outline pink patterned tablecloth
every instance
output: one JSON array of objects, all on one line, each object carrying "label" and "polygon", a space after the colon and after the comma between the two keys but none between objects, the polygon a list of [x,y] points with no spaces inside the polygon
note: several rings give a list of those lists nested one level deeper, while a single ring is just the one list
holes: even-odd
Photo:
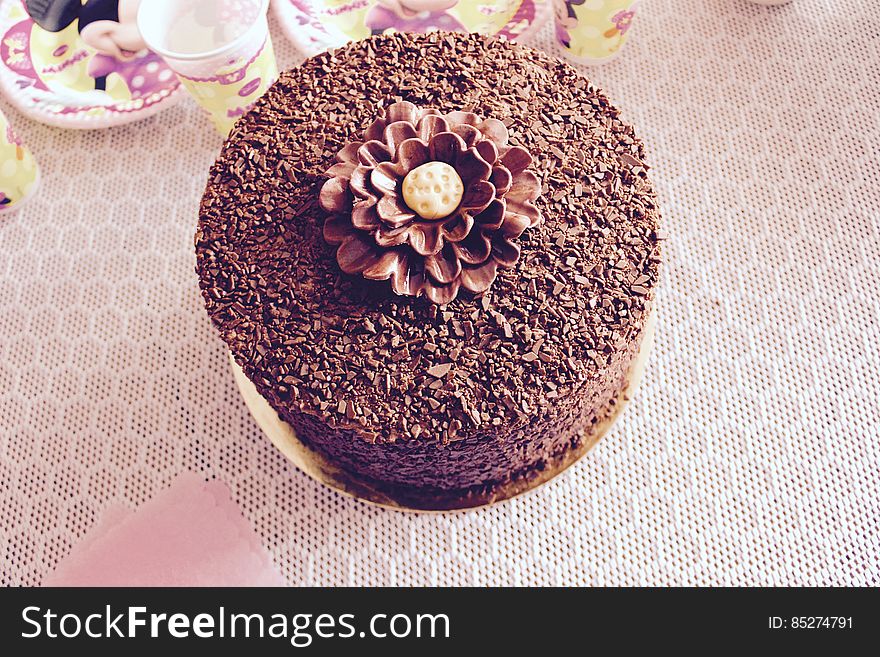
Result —
[{"label": "pink patterned tablecloth", "polygon": [[[155,118],[126,127],[89,133],[55,130],[28,121],[0,102],[43,166],[43,189],[20,214],[0,219],[0,583],[38,585],[109,508],[141,505],[186,470],[228,484],[248,521],[290,584],[880,584],[880,291],[880,12],[869,0],[796,0],[781,8],[763,8],[741,0],[647,0],[623,56],[608,66],[587,71],[636,124],[648,147],[669,230],[656,345],[641,391],[615,430],[585,459],[541,491],[491,509],[462,514],[409,515],[368,507],[323,488],[289,465],[261,435],[235,388],[222,343],[209,325],[196,285],[192,244],[197,204],[220,140],[189,99]],[[293,65],[299,59],[273,24],[281,65]],[[552,48],[549,26],[533,42]]]}]

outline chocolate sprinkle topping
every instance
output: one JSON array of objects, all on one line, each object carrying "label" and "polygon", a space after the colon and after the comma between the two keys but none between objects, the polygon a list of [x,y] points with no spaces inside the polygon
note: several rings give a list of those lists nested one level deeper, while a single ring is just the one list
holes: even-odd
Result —
[{"label": "chocolate sprinkle topping", "polygon": [[[544,467],[548,460],[579,444],[626,383],[626,373],[638,347],[656,286],[659,265],[658,210],[647,172],[643,146],[606,97],[566,64],[538,51],[480,35],[429,34],[377,36],[315,57],[285,74],[237,124],[210,173],[196,234],[197,268],[207,310],[233,355],[260,392],[305,442],[347,470],[390,490],[424,498],[447,491],[484,490]],[[317,198],[336,153],[389,104],[401,99],[447,112],[460,109],[500,119],[508,128],[511,143],[529,151],[544,193],[536,203],[545,221],[520,237],[521,256],[512,269],[501,271],[490,292],[482,298],[460,298],[439,307],[422,298],[392,297],[381,284],[341,273],[321,230],[326,216]]]}]

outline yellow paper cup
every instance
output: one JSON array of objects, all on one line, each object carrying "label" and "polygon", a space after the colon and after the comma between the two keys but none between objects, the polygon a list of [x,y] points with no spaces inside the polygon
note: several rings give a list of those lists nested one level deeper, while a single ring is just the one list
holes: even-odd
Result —
[{"label": "yellow paper cup", "polygon": [[150,48],[162,57],[202,108],[206,110],[220,133],[226,136],[235,122],[277,79],[278,72],[266,16],[269,0],[150,0],[141,3],[138,15],[138,25],[144,40]]},{"label": "yellow paper cup", "polygon": [[628,37],[639,6],[639,0],[553,0],[555,16],[556,39],[565,56],[579,63],[591,65],[608,62],[618,55]]},{"label": "yellow paper cup", "polygon": [[31,152],[16,135],[9,124],[4,114],[0,111],[0,213],[11,212],[18,209],[32,196],[39,184],[39,169]]}]

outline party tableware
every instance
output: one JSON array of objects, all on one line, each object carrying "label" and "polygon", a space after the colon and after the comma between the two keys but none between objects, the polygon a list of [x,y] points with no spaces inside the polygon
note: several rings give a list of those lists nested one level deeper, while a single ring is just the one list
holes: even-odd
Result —
[{"label": "party tableware", "polygon": [[39,169],[30,150],[23,143],[12,129],[5,115],[0,111],[0,213],[10,212],[18,209],[32,196],[39,184]]},{"label": "party tableware", "polygon": [[548,12],[550,0],[486,0],[480,3],[467,0],[362,0],[355,2],[348,0],[273,0],[276,14],[287,35],[302,52],[310,55],[376,34],[396,31],[421,32],[444,30],[501,35],[511,40],[525,37],[541,25]]},{"label": "party tableware", "polygon": [[173,73],[156,54],[149,51],[137,31],[134,19],[140,0],[0,0],[0,85],[8,98],[18,109],[31,118],[54,126],[72,128],[102,128],[121,124],[147,117],[166,108],[178,99],[179,82]]},{"label": "party tableware", "polygon": [[617,56],[627,39],[640,3],[636,0],[552,0],[555,14],[555,31],[557,42],[564,56],[579,63],[591,65],[609,62]]},{"label": "party tableware", "polygon": [[209,115],[220,133],[228,134],[235,122],[266,89],[277,79],[278,73],[266,16],[269,0],[150,0],[141,5],[137,19],[140,30],[149,46],[163,57],[166,63],[175,71],[185,87]]}]

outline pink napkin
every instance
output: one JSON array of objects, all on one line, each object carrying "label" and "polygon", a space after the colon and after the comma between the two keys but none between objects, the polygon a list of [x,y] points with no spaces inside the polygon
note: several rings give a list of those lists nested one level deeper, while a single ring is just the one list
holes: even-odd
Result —
[{"label": "pink napkin", "polygon": [[110,508],[99,522],[46,579],[44,586],[284,586],[285,582],[232,499],[228,488],[219,481],[204,482],[198,475],[188,473],[175,480],[173,484],[133,511],[122,508]]}]

